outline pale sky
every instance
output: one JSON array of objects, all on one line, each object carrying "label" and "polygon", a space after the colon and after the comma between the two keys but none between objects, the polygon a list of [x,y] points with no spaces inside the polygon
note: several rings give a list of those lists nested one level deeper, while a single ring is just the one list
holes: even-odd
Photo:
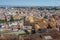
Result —
[{"label": "pale sky", "polygon": [[0,0],[0,5],[4,5],[17,6],[60,6],[60,0]]}]

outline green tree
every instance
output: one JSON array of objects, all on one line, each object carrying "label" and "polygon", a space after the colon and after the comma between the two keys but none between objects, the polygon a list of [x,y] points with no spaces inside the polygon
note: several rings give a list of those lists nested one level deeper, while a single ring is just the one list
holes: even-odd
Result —
[{"label": "green tree", "polygon": [[13,17],[12,15],[10,21],[14,21]]},{"label": "green tree", "polygon": [[45,15],[44,18],[48,19],[48,17],[49,16]]}]

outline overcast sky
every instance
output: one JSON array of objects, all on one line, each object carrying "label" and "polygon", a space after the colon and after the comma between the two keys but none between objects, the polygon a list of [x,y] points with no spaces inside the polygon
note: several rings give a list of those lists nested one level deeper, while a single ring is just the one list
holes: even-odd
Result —
[{"label": "overcast sky", "polygon": [[60,6],[60,0],[0,0],[0,5],[4,5],[17,6]]}]

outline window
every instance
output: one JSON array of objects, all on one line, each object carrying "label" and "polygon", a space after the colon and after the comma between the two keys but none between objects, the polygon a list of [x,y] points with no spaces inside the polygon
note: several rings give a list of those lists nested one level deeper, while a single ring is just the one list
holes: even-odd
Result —
[{"label": "window", "polygon": [[17,11],[16,13],[18,13]]},{"label": "window", "polygon": [[19,12],[20,14],[22,13],[20,12]]},{"label": "window", "polygon": [[24,12],[23,12],[24,14],[26,13]]}]

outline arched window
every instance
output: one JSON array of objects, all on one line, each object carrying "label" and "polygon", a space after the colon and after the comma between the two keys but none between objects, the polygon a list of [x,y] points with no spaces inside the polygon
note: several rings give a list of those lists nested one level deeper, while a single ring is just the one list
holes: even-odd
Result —
[{"label": "arched window", "polygon": [[17,11],[16,13],[18,13]]}]

